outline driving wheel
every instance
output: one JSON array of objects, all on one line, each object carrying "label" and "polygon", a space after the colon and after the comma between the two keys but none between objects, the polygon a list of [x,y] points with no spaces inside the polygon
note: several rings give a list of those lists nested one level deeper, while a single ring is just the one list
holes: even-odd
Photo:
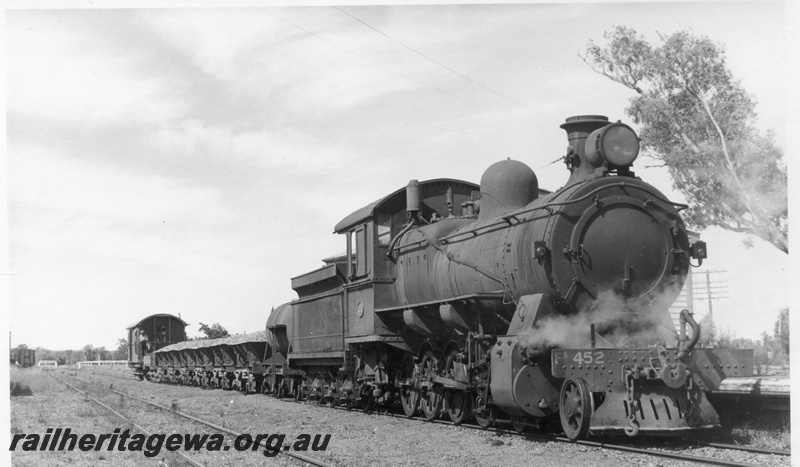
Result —
[{"label": "driving wheel", "polygon": [[[431,384],[427,390],[422,393],[420,403],[423,414],[429,420],[435,420],[440,416],[442,408],[442,394],[434,391]],[[427,351],[422,358],[420,375],[423,382],[430,382],[434,376],[438,374],[439,362],[431,351]]]}]

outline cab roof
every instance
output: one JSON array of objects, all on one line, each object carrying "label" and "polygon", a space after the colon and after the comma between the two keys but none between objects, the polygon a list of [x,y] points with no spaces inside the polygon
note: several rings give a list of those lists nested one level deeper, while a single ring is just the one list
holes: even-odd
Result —
[{"label": "cab roof", "polygon": [[[336,224],[334,228],[334,233],[341,233],[354,226],[361,223],[367,219],[373,217],[374,213],[382,207],[386,203],[405,193],[407,186],[403,187],[378,200],[367,205],[355,211]],[[480,191],[480,185],[462,180],[444,178],[428,180],[419,182],[421,189],[427,186],[439,183],[445,183],[453,185],[461,185],[476,191]]]},{"label": "cab roof", "polygon": [[180,321],[184,326],[188,326],[189,323],[185,322],[180,318],[176,316],[169,314],[161,313],[157,313],[159,314],[154,314],[142,319],[141,320],[130,325],[125,329],[131,329],[137,327],[144,322],[151,319],[158,317],[162,317],[171,318]]}]

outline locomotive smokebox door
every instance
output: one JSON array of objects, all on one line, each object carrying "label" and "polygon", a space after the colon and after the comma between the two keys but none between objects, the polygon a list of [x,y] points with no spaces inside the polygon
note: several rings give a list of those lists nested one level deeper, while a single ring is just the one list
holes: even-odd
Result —
[{"label": "locomotive smokebox door", "polygon": [[680,291],[689,266],[689,241],[675,207],[661,200],[664,196],[637,180],[620,177],[607,177],[590,182],[569,196],[571,202],[563,207],[559,216],[554,219],[551,237],[552,264],[554,285],[563,298],[578,309],[584,309],[604,293],[612,293],[621,298],[649,301],[656,297],[666,303],[671,303]]}]

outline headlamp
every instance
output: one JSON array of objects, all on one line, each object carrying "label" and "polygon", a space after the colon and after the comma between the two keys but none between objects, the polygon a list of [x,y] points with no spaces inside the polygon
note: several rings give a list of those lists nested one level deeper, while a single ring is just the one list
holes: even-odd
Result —
[{"label": "headlamp", "polygon": [[586,157],[593,166],[597,167],[606,164],[614,168],[623,168],[631,166],[639,154],[639,139],[634,130],[624,123],[616,122],[605,126],[592,132],[586,140],[585,147]]}]

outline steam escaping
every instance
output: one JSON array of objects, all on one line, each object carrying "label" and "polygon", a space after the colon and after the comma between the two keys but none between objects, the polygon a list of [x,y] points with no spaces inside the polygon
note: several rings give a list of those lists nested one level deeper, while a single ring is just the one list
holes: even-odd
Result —
[{"label": "steam escaping", "polygon": [[520,343],[525,347],[542,349],[549,348],[588,348],[591,344],[591,325],[595,324],[596,348],[641,348],[660,344],[666,346],[675,346],[678,335],[669,314],[669,306],[677,295],[676,287],[669,287],[655,297],[643,302],[630,300],[611,291],[603,292],[591,306],[574,314],[564,315],[552,315],[538,318],[531,331],[519,336]]}]

